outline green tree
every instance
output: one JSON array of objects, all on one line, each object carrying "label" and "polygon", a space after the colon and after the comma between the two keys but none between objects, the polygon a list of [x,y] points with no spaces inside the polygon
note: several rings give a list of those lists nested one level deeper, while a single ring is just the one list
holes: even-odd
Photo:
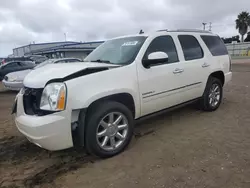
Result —
[{"label": "green tree", "polygon": [[250,26],[250,14],[248,12],[244,11],[239,14],[237,19],[236,20],[236,29],[238,29],[241,36],[241,40],[243,43],[244,39],[244,35],[247,33],[248,29],[248,26]]}]

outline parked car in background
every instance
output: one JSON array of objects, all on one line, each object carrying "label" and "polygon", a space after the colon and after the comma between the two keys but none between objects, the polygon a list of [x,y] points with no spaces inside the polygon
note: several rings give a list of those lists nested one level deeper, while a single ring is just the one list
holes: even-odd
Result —
[{"label": "parked car in background", "polygon": [[36,64],[39,64],[44,61],[48,59],[47,57],[40,55],[31,55],[29,56],[25,56],[15,57],[11,57],[3,58],[0,63],[1,64],[3,65],[9,62],[16,61],[32,61]]},{"label": "parked car in background", "polygon": [[44,67],[39,70],[32,71],[24,80],[24,87],[17,95],[13,110],[16,125],[20,132],[26,136],[30,142],[49,150],[61,150],[75,146],[84,146],[87,152],[102,157],[111,157],[123,151],[128,145],[133,135],[133,129],[135,121],[149,115],[182,106],[197,101],[197,106],[204,111],[214,111],[218,109],[223,99],[223,87],[232,79],[231,62],[226,48],[220,37],[207,31],[191,30],[184,30],[168,31],[164,30],[152,33],[120,37],[106,41],[97,48],[85,59],[86,63],[74,63],[63,66],[57,65],[49,65],[49,70]]},{"label": "parked car in background", "polygon": [[7,75],[8,73],[24,70],[31,69],[35,67],[36,66],[34,62],[30,61],[13,61],[8,63],[7,63],[1,66],[0,69],[0,81],[2,81],[6,74]]},{"label": "parked car in background", "polygon": [[82,60],[77,58],[64,58],[60,59],[51,59],[47,60],[40,64],[36,66],[32,69],[24,70],[10,73],[5,76],[2,82],[6,89],[18,91],[19,90],[23,87],[23,81],[27,74],[29,74],[33,69],[37,69],[44,66],[49,64],[64,63],[78,62],[82,62]]},{"label": "parked car in background", "polygon": [[83,62],[81,59],[77,58],[62,58],[58,59],[49,59],[41,63],[34,68],[36,69],[42,67],[49,64],[65,63],[79,62]]},{"label": "parked car in background", "polygon": [[48,58],[44,56],[40,55],[30,55],[32,56],[28,56],[28,57],[30,60],[35,62],[35,64],[39,64],[45,61],[46,60],[48,60]]},{"label": "parked car in background", "polygon": [[6,89],[15,91],[19,91],[23,86],[23,80],[28,73],[31,73],[29,72],[33,69],[26,69],[28,70],[19,71],[7,74],[2,81],[3,84]]}]

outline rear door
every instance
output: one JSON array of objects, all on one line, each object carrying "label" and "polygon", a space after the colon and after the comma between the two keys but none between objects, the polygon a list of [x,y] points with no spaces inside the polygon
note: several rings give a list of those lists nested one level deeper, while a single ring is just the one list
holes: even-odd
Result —
[{"label": "rear door", "polygon": [[207,69],[210,67],[209,62],[207,62],[206,54],[203,49],[200,43],[200,39],[196,35],[186,34],[179,34],[176,36],[180,46],[181,56],[180,64],[179,65],[179,69],[183,70],[183,71],[181,75],[181,79],[182,85],[179,91],[180,92],[181,100],[182,103],[185,102],[195,99],[202,96],[204,91],[204,85],[206,85],[206,82],[208,77],[208,73]]}]

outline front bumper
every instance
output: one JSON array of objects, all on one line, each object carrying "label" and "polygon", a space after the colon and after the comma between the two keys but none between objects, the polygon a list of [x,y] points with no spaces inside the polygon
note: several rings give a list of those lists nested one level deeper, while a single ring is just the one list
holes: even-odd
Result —
[{"label": "front bumper", "polygon": [[16,98],[17,102],[15,118],[15,122],[18,129],[22,134],[26,136],[29,141],[45,149],[53,151],[60,150],[72,147],[73,143],[71,129],[71,113],[65,110],[66,111],[59,112],[52,114],[44,116],[28,115],[25,114],[23,104],[23,96],[19,93]]},{"label": "front bumper", "polygon": [[10,90],[19,91],[23,86],[23,82],[11,82],[4,80],[2,82],[5,88]]}]

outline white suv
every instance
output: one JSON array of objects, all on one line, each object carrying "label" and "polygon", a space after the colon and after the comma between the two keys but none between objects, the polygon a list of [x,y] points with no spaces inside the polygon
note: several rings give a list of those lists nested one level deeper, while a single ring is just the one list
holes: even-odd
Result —
[{"label": "white suv", "polygon": [[60,150],[72,147],[76,145],[84,146],[88,152],[101,157],[110,157],[123,151],[129,143],[132,137],[135,120],[160,111],[192,102],[198,102],[200,108],[206,111],[215,111],[221,103],[224,85],[232,79],[231,62],[226,47],[218,36],[208,32],[195,30],[177,30],[175,31],[158,31],[153,33],[119,37],[105,42],[92,52],[83,63],[74,63],[62,65],[54,64],[32,71],[24,80],[24,87],[17,96],[13,109],[16,125],[20,132],[26,136],[29,141],[43,148],[50,150]]}]

